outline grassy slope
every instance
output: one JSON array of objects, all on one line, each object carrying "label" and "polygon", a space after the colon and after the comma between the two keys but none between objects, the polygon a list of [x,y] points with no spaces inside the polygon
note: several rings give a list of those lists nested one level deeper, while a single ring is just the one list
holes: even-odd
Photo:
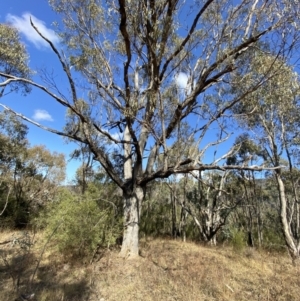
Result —
[{"label": "grassy slope", "polygon": [[[35,300],[42,301],[81,301],[85,300],[96,301],[162,300],[207,301],[220,300],[241,301],[264,300],[268,301],[277,300],[296,301],[300,300],[300,268],[292,266],[291,261],[285,254],[272,254],[246,249],[237,253],[230,248],[213,248],[177,241],[157,239],[141,242],[141,257],[135,261],[129,260],[125,261],[119,258],[117,251],[108,251],[97,261],[85,264],[63,258],[56,250],[54,241],[49,244],[34,278],[30,281],[38,258],[43,246],[43,237],[39,235],[34,238],[36,243],[28,254],[16,247],[12,247],[11,244],[0,245],[0,301],[14,300],[23,292],[35,292]],[[0,242],[12,237],[12,233],[0,233]],[[13,287],[13,282],[17,283],[19,277],[19,289],[18,293]]]}]

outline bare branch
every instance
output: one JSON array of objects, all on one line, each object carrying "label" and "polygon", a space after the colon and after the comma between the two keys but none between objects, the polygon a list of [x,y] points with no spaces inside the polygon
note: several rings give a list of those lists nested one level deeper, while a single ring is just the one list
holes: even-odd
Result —
[{"label": "bare branch", "polygon": [[160,80],[162,80],[170,62],[183,50],[185,46],[188,42],[192,36],[192,35],[196,28],[197,22],[198,24],[199,19],[203,14],[209,6],[214,0],[207,0],[205,4],[203,6],[199,11],[195,18],[191,27],[188,34],[174,53],[167,59],[162,68],[162,70],[159,76]]},{"label": "bare branch", "polygon": [[128,73],[129,66],[131,61],[131,57],[130,40],[129,35],[127,31],[127,24],[126,5],[125,0],[119,0],[119,10],[121,18],[119,28],[123,37],[125,43],[125,47],[127,56],[127,60],[124,67],[124,78],[127,104],[129,102],[130,96],[130,89]]},{"label": "bare branch", "polygon": [[[229,170],[244,170],[255,171],[272,170],[276,170],[281,169],[286,167],[284,166],[269,167],[262,165],[245,166],[235,165],[225,165],[221,166],[213,164],[198,164],[197,166],[189,165],[194,160],[188,159],[180,163],[178,168],[175,169],[174,166],[170,166],[167,171],[160,169],[157,171],[144,177],[139,183],[142,185],[144,185],[149,182],[156,178],[168,178],[172,174],[184,174],[189,173],[193,171],[216,170],[224,171]],[[185,165],[188,165],[186,168]]]},{"label": "bare branch", "polygon": [[86,140],[74,135],[71,135],[67,133],[55,130],[55,129],[48,127],[45,126],[31,119],[20,113],[18,113],[13,110],[7,106],[3,104],[0,103],[0,107],[1,106],[6,110],[28,122],[42,129],[52,133],[56,134],[60,136],[66,137],[72,140],[76,140],[83,143],[86,143]]},{"label": "bare branch", "polygon": [[70,85],[72,94],[73,101],[75,104],[77,100],[77,96],[75,84],[71,75],[69,66],[67,66],[67,65],[52,42],[43,35],[34,24],[30,16],[30,21],[31,25],[35,30],[41,37],[43,39],[49,44],[51,48],[58,58],[62,66],[64,71],[66,74]]},{"label": "bare branch", "polygon": [[[56,130],[52,128],[44,126],[37,122],[27,117],[22,114],[16,112],[7,106],[3,104],[0,103],[0,106],[17,116],[30,123],[42,129],[55,134],[83,143],[89,146],[96,159],[98,160],[110,176],[115,183],[120,187],[124,186],[123,185],[123,182],[115,170],[113,166],[106,153],[97,146],[90,140],[84,139],[79,136],[72,134],[70,134]],[[110,136],[112,141],[116,140],[115,141],[116,143],[120,142],[122,142],[115,139],[109,135]],[[126,141],[123,142],[126,143]]]},{"label": "bare branch", "polygon": [[251,8],[251,10],[249,14],[248,20],[248,24],[244,35],[246,39],[248,36],[249,31],[251,26],[253,16],[255,8],[258,2],[258,0],[255,0]]}]

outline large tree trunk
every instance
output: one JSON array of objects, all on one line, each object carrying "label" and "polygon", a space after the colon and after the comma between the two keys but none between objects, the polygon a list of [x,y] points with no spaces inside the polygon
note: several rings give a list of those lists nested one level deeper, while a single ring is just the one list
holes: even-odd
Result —
[{"label": "large tree trunk", "polygon": [[141,205],[144,198],[145,193],[145,189],[141,187],[136,187],[132,193],[128,194],[124,192],[124,227],[122,247],[121,249],[120,256],[124,258],[135,257],[139,255],[139,228],[141,209]]},{"label": "large tree trunk", "polygon": [[285,188],[280,173],[280,171],[276,171],[276,178],[278,186],[279,195],[280,203],[280,216],[282,227],[282,229],[287,248],[292,258],[294,263],[299,261],[299,247],[293,237],[292,234],[289,221],[288,222],[287,209],[287,201],[285,193]]}]

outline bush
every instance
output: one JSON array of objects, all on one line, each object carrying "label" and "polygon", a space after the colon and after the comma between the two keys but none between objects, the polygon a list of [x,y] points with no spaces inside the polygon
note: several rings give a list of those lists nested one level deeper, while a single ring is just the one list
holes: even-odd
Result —
[{"label": "bush", "polygon": [[286,251],[286,246],[282,232],[277,230],[277,231],[271,228],[266,228],[264,232],[263,233],[263,248],[269,250],[267,251],[272,251],[279,252]]},{"label": "bush", "polygon": [[47,233],[52,236],[55,231],[54,237],[60,251],[66,255],[85,256],[91,255],[98,247],[108,247],[113,244],[115,244],[116,238],[120,236],[121,228],[121,221],[115,218],[113,208],[100,209],[96,201],[88,198],[70,197],[71,196],[65,198],[61,201],[51,206],[50,211],[48,208],[46,215],[38,221],[40,222],[45,223]]},{"label": "bush", "polygon": [[[30,203],[25,200],[17,200],[13,197],[8,198],[8,202],[6,205],[6,197],[5,195],[5,200],[1,194],[0,196],[0,212],[3,211],[0,217],[0,224],[1,228],[7,228],[12,229],[16,228],[20,229],[25,228],[30,224],[30,220],[34,218],[34,214],[31,212],[29,204]],[[3,212],[4,207],[5,209]]]},{"label": "bush", "polygon": [[245,234],[243,231],[235,229],[230,229],[230,243],[233,248],[235,251],[240,252],[244,249],[246,245],[246,241]]}]

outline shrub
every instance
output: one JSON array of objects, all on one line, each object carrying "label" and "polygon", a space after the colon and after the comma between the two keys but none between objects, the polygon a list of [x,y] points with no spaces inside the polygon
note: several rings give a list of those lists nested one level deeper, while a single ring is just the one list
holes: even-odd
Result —
[{"label": "shrub", "polygon": [[51,206],[50,210],[48,209],[46,214],[39,222],[43,221],[46,225],[46,232],[50,235],[55,232],[54,238],[60,251],[66,255],[87,256],[93,253],[98,247],[108,247],[113,244],[115,244],[116,238],[120,236],[121,228],[121,224],[120,220],[116,219],[114,215],[113,208],[100,209],[96,201],[92,199],[81,197],[76,197],[67,197],[64,199]]},{"label": "shrub", "polygon": [[277,231],[271,228],[266,228],[264,232],[263,233],[263,247],[269,251],[273,251],[278,252],[286,251],[286,246],[280,227]]},{"label": "shrub", "polygon": [[234,250],[238,252],[240,252],[243,250],[246,245],[246,241],[245,234],[243,231],[235,229],[230,229],[230,243]]}]

